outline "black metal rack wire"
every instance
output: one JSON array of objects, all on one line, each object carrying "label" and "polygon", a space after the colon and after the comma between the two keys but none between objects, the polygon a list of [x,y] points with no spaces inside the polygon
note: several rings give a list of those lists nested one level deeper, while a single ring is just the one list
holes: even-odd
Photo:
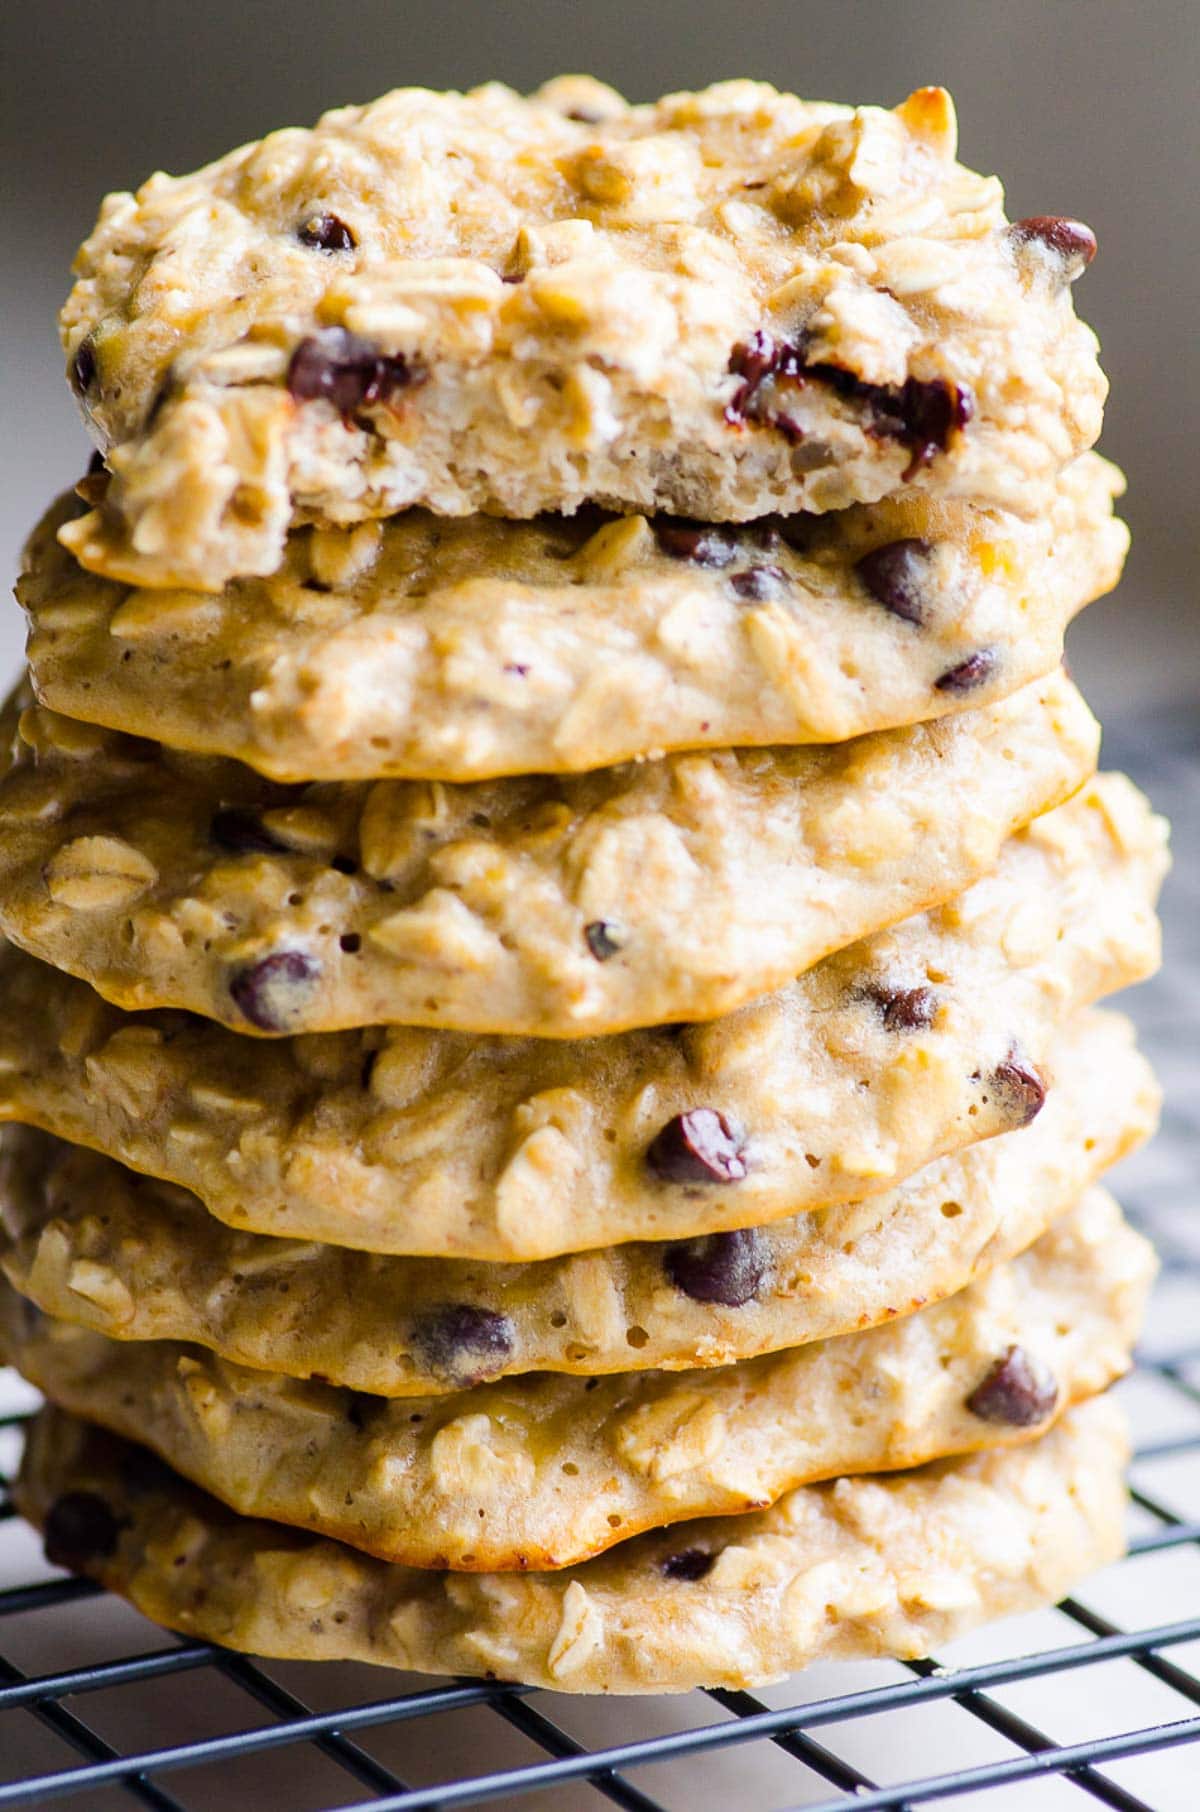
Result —
[{"label": "black metal rack wire", "polygon": [[[156,1631],[88,1583],[51,1573],[4,1498],[0,1519],[0,1808],[67,1802],[97,1812],[138,1803],[167,1812],[373,1808],[385,1812],[478,1805],[678,1812],[914,1808],[928,1804],[1021,1804],[1023,1812],[1093,1801],[1128,1812],[1194,1812],[1200,1805],[1200,1219],[1195,1198],[1200,1142],[1200,865],[1186,855],[1200,841],[1200,750],[1192,727],[1154,725],[1154,758],[1131,737],[1115,752],[1174,817],[1181,860],[1167,901],[1168,973],[1131,1004],[1169,1093],[1163,1137],[1121,1180],[1126,1207],[1158,1242],[1164,1270],[1139,1368],[1125,1390],[1139,1438],[1132,1475],[1130,1556],[1055,1610],[986,1632],[958,1646],[953,1667],[933,1661],[818,1670],[761,1693],[718,1691],[672,1700],[584,1701],[488,1683],[422,1681],[363,1668],[261,1663]],[[0,1459],[15,1458],[21,1409],[0,1420]]]}]

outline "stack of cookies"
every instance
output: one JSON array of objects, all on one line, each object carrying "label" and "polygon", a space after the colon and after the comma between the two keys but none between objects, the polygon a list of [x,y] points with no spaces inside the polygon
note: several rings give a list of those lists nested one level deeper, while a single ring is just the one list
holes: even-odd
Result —
[{"label": "stack of cookies", "polygon": [[6,707],[0,823],[0,1034],[6,1351],[52,1403],[33,1429],[18,1494],[55,1560],[105,1581],[168,1626],[267,1655],[343,1657],[591,1692],[762,1682],[824,1655],[920,1655],[983,1618],[1046,1602],[1119,1550],[1124,1430],[1103,1390],[1127,1367],[1154,1262],[1096,1179],[1152,1129],[1157,1091],[1125,1021],[1093,1003],[1153,969],[1165,828],[1123,776],[1095,777],[1098,729],[1060,663],[1065,624],[1120,573],[1119,475],[1093,452],[1105,385],[1069,290],[1095,249],[1086,227],[1055,216],[1008,223],[999,186],[957,164],[949,97],[923,89],[893,112],[807,103],[745,81],[635,107],[576,77],[524,99],[493,85],[464,96],[402,91],[106,202],[62,318],[69,370],[103,457],[33,535],[18,594],[30,618],[29,678]]}]

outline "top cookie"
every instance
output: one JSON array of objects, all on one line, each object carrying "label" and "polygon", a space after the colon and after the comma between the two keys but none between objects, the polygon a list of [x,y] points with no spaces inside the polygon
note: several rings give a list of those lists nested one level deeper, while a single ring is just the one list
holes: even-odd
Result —
[{"label": "top cookie", "polygon": [[633,108],[602,85],[572,77],[524,98],[494,83],[461,96],[408,89],[326,115],[314,129],[276,132],[182,179],[156,175],[135,195],[111,195],[77,261],[78,279],[60,318],[70,377],[115,479],[104,508],[63,530],[83,565],[138,584],[219,587],[234,575],[273,572],[292,521],[352,522],[422,504],[442,514],[572,512],[585,502],[724,520],[874,501],[907,485],[1036,514],[1057,471],[1098,436],[1105,386],[1092,333],[1075,319],[1068,288],[1096,249],[1085,226],[1051,216],[1007,224],[1000,184],[956,163],[954,108],[942,89],[920,89],[893,112],[807,102],[743,80]]}]

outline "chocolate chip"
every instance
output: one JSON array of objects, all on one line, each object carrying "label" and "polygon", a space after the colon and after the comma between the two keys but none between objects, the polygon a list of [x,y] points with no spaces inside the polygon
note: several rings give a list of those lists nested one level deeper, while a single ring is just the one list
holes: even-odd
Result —
[{"label": "chocolate chip", "polygon": [[328,328],[301,341],[292,356],[287,373],[287,389],[299,400],[328,399],[346,418],[361,407],[391,402],[398,392],[423,381],[425,373],[401,354],[383,355],[369,342],[343,328]]},{"label": "chocolate chip", "polygon": [[593,126],[602,123],[605,116],[601,113],[581,107],[567,109],[565,117],[574,122]]},{"label": "chocolate chip", "polygon": [[962,694],[976,690],[992,677],[999,663],[999,655],[995,649],[985,648],[975,651],[964,660],[940,675],[934,682],[935,689],[945,693]]},{"label": "chocolate chip", "polygon": [[773,397],[767,401],[761,393],[769,380],[801,390],[811,381],[821,382],[847,401],[863,405],[865,432],[896,440],[908,448],[911,457],[904,474],[905,482],[948,445],[951,433],[964,427],[974,414],[974,397],[967,387],[944,378],[923,379],[909,377],[899,386],[870,383],[843,367],[808,359],[804,341],[777,340],[761,330],[733,348],[727,370],[742,380],[726,408],[726,420],[735,426],[751,421],[775,427],[795,441],[803,437],[799,424]]},{"label": "chocolate chip", "polygon": [[92,477],[100,475],[108,476],[104,457],[98,449],[92,452],[87,467],[87,476]]},{"label": "chocolate chip", "polygon": [[967,1410],[980,1419],[991,1423],[1023,1428],[1037,1425],[1051,1415],[1057,1403],[1059,1394],[1057,1382],[1044,1366],[1019,1346],[1011,1345],[992,1366],[979,1384],[965,1400]]},{"label": "chocolate chip", "polygon": [[93,342],[90,334],[82,340],[73,357],[70,368],[71,382],[77,394],[82,397],[91,387],[96,376],[97,364]]},{"label": "chocolate chip", "polygon": [[106,1558],[114,1552],[122,1525],[106,1501],[96,1493],[88,1491],[73,1491],[60,1496],[51,1505],[44,1520],[43,1537],[46,1559],[53,1565],[75,1572],[83,1570],[88,1563]]},{"label": "chocolate chip", "polygon": [[716,1558],[714,1554],[699,1548],[691,1547],[666,1556],[659,1563],[660,1571],[665,1578],[687,1582],[694,1582],[704,1577],[712,1567]]},{"label": "chocolate chip", "polygon": [[871,1000],[878,1010],[885,1030],[893,1033],[926,1028],[932,1024],[937,1008],[937,998],[932,989],[922,986],[909,989],[894,988],[883,984],[872,984],[863,991],[865,997]]},{"label": "chocolate chip", "polygon": [[861,558],[855,565],[855,572],[873,599],[892,614],[911,624],[920,625],[926,620],[929,583],[929,562],[934,550],[930,542],[918,538],[905,538],[878,547]]},{"label": "chocolate chip", "polygon": [[621,950],[622,946],[618,928],[615,923],[603,920],[595,920],[587,924],[584,929],[584,936],[590,952],[598,962],[607,961]]},{"label": "chocolate chip", "polygon": [[748,420],[760,419],[756,412],[758,388],[781,368],[784,343],[778,343],[763,330],[756,330],[747,341],[736,344],[731,352],[728,371],[742,380],[725,410],[726,421],[738,426]]},{"label": "chocolate chip", "polygon": [[449,1306],[417,1320],[412,1333],[412,1346],[420,1361],[435,1376],[464,1386],[473,1385],[488,1377],[498,1375],[516,1347],[513,1322],[506,1315],[468,1304]]},{"label": "chocolate chip", "polygon": [[952,433],[963,429],[974,415],[974,396],[966,386],[941,379],[923,380],[909,377],[894,395],[887,387],[867,386],[868,391],[880,391],[880,430],[908,446],[911,457],[902,477],[906,483],[948,445]]},{"label": "chocolate chip", "polygon": [[220,848],[235,854],[256,853],[277,853],[286,850],[288,846],[264,825],[258,813],[250,808],[230,806],[219,808],[212,816],[209,829],[210,840]]},{"label": "chocolate chip", "polygon": [[784,595],[789,588],[786,574],[779,567],[768,565],[757,565],[732,576],[729,582],[730,588],[737,597],[745,601],[767,601],[777,599]]},{"label": "chocolate chip", "polygon": [[1026,1126],[1034,1120],[1043,1107],[1046,1096],[1046,1085],[1039,1072],[1023,1059],[1016,1046],[1013,1046],[1004,1060],[992,1073],[991,1081],[1015,1120],[1017,1126]]},{"label": "chocolate chip", "polygon": [[334,213],[311,216],[298,230],[297,236],[305,246],[329,253],[355,250],[357,242],[351,229]]},{"label": "chocolate chip", "polygon": [[1009,229],[1010,236],[1017,246],[1035,243],[1042,245],[1061,261],[1067,282],[1074,281],[1090,264],[1096,255],[1097,241],[1094,232],[1083,222],[1068,217],[1035,216],[1016,221]]},{"label": "chocolate chip", "polygon": [[277,952],[236,972],[229,982],[230,995],[245,1018],[262,1031],[283,1032],[294,1028],[295,1021],[313,992],[321,973],[320,962],[300,949]]},{"label": "chocolate chip", "polygon": [[662,1127],[647,1149],[646,1160],[651,1171],[663,1181],[677,1183],[727,1183],[740,1180],[746,1176],[748,1167],[743,1149],[725,1116],[711,1108],[700,1107],[675,1116]]},{"label": "chocolate chip", "polygon": [[752,1228],[719,1233],[671,1246],[665,1252],[663,1261],[664,1271],[675,1287],[695,1301],[739,1307],[757,1297],[767,1273],[769,1260],[766,1242],[758,1230]]},{"label": "chocolate chip", "polygon": [[655,536],[662,551],[671,557],[709,568],[724,568],[736,558],[736,543],[728,533],[714,525],[682,519],[656,518],[653,524]]}]

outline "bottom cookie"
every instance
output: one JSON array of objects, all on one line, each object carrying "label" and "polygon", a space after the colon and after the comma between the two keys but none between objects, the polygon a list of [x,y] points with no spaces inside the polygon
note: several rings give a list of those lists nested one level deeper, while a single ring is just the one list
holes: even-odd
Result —
[{"label": "bottom cookie", "polygon": [[103,1582],[161,1625],[247,1652],[279,1658],[355,1660],[428,1673],[482,1675],[574,1692],[650,1693],[763,1684],[819,1659],[922,1656],[983,1621],[1048,1604],[1122,1551],[1125,1419],[1110,1398],[1099,1398],[1071,1412],[1049,1433],[1029,1445],[940,1462],[913,1471],[796,1488],[768,1511],[640,1536],[591,1561],[555,1574],[436,1574],[375,1560],[335,1542],[234,1513],[179,1478],[146,1451],[54,1409],[33,1423],[15,1493],[18,1508],[43,1531],[50,1560]]}]

